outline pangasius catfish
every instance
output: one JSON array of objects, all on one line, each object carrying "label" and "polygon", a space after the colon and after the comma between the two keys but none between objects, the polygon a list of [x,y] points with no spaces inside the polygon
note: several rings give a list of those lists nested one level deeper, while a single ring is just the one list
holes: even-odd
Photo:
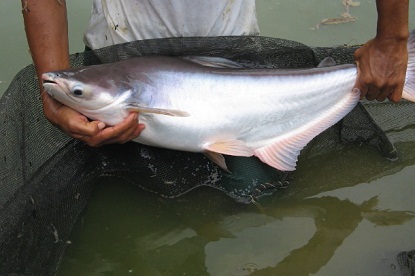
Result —
[{"label": "pangasius catfish", "polygon": [[[111,64],[106,64],[47,73],[42,76],[45,90],[55,99],[93,119],[102,121],[109,125],[115,125],[127,117],[130,112],[140,112],[139,120],[147,126],[135,141],[147,145],[191,152],[203,152],[213,161],[226,170],[226,165],[222,154],[238,156],[255,156],[267,164],[280,170],[286,171],[295,170],[297,158],[302,148],[317,135],[344,117],[359,101],[360,92],[353,88],[357,77],[357,70],[354,64],[297,70],[257,69],[235,68],[236,64],[226,60],[194,57],[184,58],[154,56],[150,57],[137,57]],[[408,43],[409,61],[403,97],[415,102],[415,37],[413,32]],[[218,68],[211,64],[224,63]]]}]

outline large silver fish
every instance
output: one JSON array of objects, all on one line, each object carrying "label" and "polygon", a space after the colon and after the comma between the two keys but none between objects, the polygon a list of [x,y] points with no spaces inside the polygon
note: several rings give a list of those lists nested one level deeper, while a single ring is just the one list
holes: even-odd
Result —
[{"label": "large silver fish", "polygon": [[[300,150],[317,135],[344,117],[358,102],[360,94],[354,87],[357,71],[355,64],[299,70],[216,68],[205,63],[223,62],[225,67],[238,67],[234,63],[225,60],[204,58],[138,57],[111,64],[100,65],[43,74],[44,88],[55,99],[93,119],[102,121],[109,125],[115,125],[127,117],[130,112],[140,112],[139,120],[147,126],[135,141],[147,145],[191,152],[203,152],[213,161],[226,170],[226,165],[222,154],[238,156],[256,156],[269,165],[283,171],[294,170]],[[415,101],[415,68],[414,37],[411,36],[409,45],[410,57],[404,94],[404,98]]]}]

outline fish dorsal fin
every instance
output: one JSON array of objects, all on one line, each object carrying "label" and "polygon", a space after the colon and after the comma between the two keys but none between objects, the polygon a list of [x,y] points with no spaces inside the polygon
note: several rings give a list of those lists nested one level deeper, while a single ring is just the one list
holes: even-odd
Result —
[{"label": "fish dorsal fin", "polygon": [[135,103],[131,103],[127,105],[126,104],[125,108],[128,112],[149,113],[166,115],[170,116],[187,117],[191,115],[189,113],[184,111],[171,109],[155,108],[143,106]]},{"label": "fish dorsal fin", "polygon": [[198,64],[203,66],[217,68],[234,68],[232,69],[244,68],[243,66],[235,62],[225,58],[219,57],[199,56],[183,56],[182,59]]},{"label": "fish dorsal fin", "polygon": [[336,65],[336,61],[331,57],[326,57],[316,66],[319,68],[329,67],[334,66]]},{"label": "fish dorsal fin", "polygon": [[297,160],[298,156],[305,145],[309,142],[316,136],[337,122],[353,109],[359,100],[360,92],[358,89],[354,89],[345,98],[327,110],[317,118],[306,124],[274,139],[266,145],[256,149],[254,155],[258,157],[263,162],[281,171],[291,171],[295,170]]}]

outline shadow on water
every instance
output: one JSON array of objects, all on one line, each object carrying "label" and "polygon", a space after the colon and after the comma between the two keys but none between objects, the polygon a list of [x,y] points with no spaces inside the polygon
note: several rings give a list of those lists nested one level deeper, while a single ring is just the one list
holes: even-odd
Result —
[{"label": "shadow on water", "polygon": [[398,251],[415,246],[414,240],[407,240],[414,227],[415,207],[411,200],[414,193],[415,152],[413,143],[400,143],[397,147],[400,152],[405,152],[397,162],[387,161],[371,148],[351,146],[340,151],[312,158],[302,157],[292,185],[271,197],[260,199],[257,203],[246,206],[235,203],[220,192],[206,188],[200,188],[175,200],[167,200],[142,191],[116,178],[108,177],[97,179],[93,195],[84,214],[75,231],[65,258],[62,263],[60,275],[96,275],[100,274],[165,275],[305,275],[313,274],[324,275],[376,274],[399,275],[395,257]]}]

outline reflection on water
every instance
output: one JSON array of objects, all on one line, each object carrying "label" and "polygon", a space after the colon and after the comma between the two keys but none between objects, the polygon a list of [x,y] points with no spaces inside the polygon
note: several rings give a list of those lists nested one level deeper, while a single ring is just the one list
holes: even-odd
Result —
[{"label": "reflection on water", "polygon": [[199,189],[175,200],[166,200],[140,190],[117,179],[108,177],[97,181],[95,192],[81,221],[74,234],[66,256],[61,267],[61,275],[98,275],[103,273],[142,275],[315,275],[400,275],[395,258],[398,251],[415,249],[415,241],[412,237],[415,226],[415,203],[412,198],[415,193],[415,149],[413,141],[397,144],[398,151],[403,153],[399,161],[393,162],[387,161],[371,148],[354,146],[341,151],[309,159],[305,155],[301,160],[292,185],[276,195],[261,199],[258,206],[237,204],[220,192],[209,189]]}]

